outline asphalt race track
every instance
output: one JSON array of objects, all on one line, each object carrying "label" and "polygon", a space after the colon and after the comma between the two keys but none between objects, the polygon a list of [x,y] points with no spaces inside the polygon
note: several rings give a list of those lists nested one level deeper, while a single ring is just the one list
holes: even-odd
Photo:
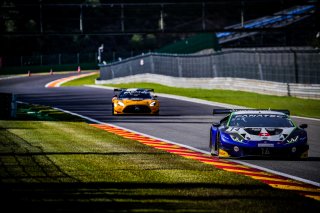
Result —
[{"label": "asphalt race track", "polygon": [[[212,122],[217,121],[222,117],[212,117],[212,106],[202,104],[167,98],[159,97],[160,103],[160,116],[111,116],[111,100],[113,95],[113,91],[104,89],[85,87],[73,87],[45,88],[44,86],[51,81],[76,74],[72,74],[36,75],[29,77],[23,77],[0,80],[0,92],[8,92],[17,94],[17,100],[31,103],[40,104],[56,107],[83,115],[100,121],[114,124],[160,138],[194,147],[205,151],[209,151],[208,145],[209,137],[209,129]],[[315,182],[320,186],[320,120],[314,119],[292,118],[298,124],[305,123],[309,124],[307,129],[309,140],[310,149],[308,159],[299,161],[287,160],[263,160],[259,159],[251,160],[241,160],[249,163]]]}]

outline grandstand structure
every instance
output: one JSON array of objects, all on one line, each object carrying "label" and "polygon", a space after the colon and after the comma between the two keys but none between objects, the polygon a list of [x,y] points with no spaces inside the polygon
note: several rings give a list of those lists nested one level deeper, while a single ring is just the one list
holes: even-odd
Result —
[{"label": "grandstand structure", "polygon": [[[269,28],[279,28],[287,26],[303,20],[311,16],[315,12],[316,8],[314,5],[299,5],[301,6],[296,6],[276,13],[271,16],[267,16],[247,21],[247,22],[234,25],[226,27],[225,29],[240,29]],[[226,31],[228,32],[223,32],[217,33],[217,38],[219,39],[219,43],[221,44],[250,36],[258,34],[260,32],[230,32]]]},{"label": "grandstand structure", "polygon": [[[197,52],[201,54],[202,53],[210,52],[210,49],[217,51],[221,50],[221,46],[225,44],[250,37],[256,36],[260,34],[266,32],[260,30],[262,29],[274,29],[287,27],[294,24],[302,21],[306,19],[315,14],[317,9],[315,5],[299,5],[275,13],[267,16],[261,17],[225,27],[226,30],[231,29],[232,31],[219,32],[215,33],[202,33],[186,38],[182,40],[165,46],[154,51],[160,53],[167,53],[188,54]],[[256,32],[255,29],[261,29]],[[209,49],[209,51],[205,51],[205,49]],[[239,29],[239,32],[234,30]]]}]

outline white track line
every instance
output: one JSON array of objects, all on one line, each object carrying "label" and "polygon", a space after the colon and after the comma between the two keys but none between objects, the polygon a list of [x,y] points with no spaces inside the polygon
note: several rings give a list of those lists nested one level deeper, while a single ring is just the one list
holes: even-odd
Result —
[{"label": "white track line", "polygon": [[[55,109],[83,118],[92,122],[101,124],[105,124],[129,131],[146,136],[152,138],[160,140],[173,144],[177,145],[196,151],[206,154],[210,154],[210,152],[205,151],[197,149],[193,147],[188,146],[174,142],[166,140],[166,139],[159,138],[139,132],[124,128],[113,124],[105,123],[99,121],[79,114],[64,110],[63,109],[55,108]],[[230,108],[247,108],[245,107],[236,105],[226,104],[215,102],[208,101],[200,99],[184,97],[183,96],[171,95],[167,94],[157,93],[158,96],[176,99],[186,101],[214,106]],[[289,178],[295,180],[309,184],[319,187],[320,187],[320,183],[309,180],[277,171],[262,167],[252,164],[237,160],[230,160],[238,163],[244,165],[274,174]],[[94,85],[86,85],[84,86],[103,89],[113,90],[114,88],[115,87],[110,87]],[[320,121],[320,119],[303,117],[297,116],[290,116],[292,117],[309,120]]]},{"label": "white track line", "polygon": [[[55,109],[72,115],[77,116],[89,121],[99,124],[104,124],[118,128],[132,132],[151,138],[158,140],[159,140],[172,144],[187,148],[191,150],[199,152],[205,154],[210,155],[210,152],[205,151],[203,150],[197,149],[193,147],[182,144],[164,139],[156,137],[140,132],[129,129],[119,126],[112,124],[99,121],[86,116],[81,115],[70,111],[64,110],[59,108],[53,107]],[[309,180],[295,176],[280,172],[266,168],[252,164],[237,160],[233,160],[229,159],[229,161],[231,161],[244,165],[261,170],[267,172],[285,177],[305,183],[319,187],[320,187],[320,183]]]},{"label": "white track line", "polygon": [[247,166],[261,170],[274,174],[289,178],[295,180],[302,182],[319,187],[320,187],[320,183],[309,180],[295,176],[280,172],[266,168],[249,163],[238,160],[233,160],[231,159],[229,160],[246,166]]},{"label": "white track line", "polygon": [[[187,101],[195,103],[203,104],[211,106],[221,107],[223,108],[242,109],[250,109],[250,108],[237,105],[227,104],[217,102],[202,100],[203,99],[191,98],[182,96],[167,94],[160,93],[156,93],[157,95],[161,97],[165,97],[180,100]],[[105,89],[109,90],[113,90],[115,88],[113,87],[104,86],[94,85],[84,85],[88,87],[89,87]],[[309,120],[316,121],[320,121],[320,119],[314,118],[305,117],[297,116],[292,116],[290,117],[295,118]]]},{"label": "white track line", "polygon": [[186,145],[171,141],[153,136],[140,132],[126,128],[116,125],[110,123],[102,122],[92,118],[85,116],[69,111],[54,107],[52,108],[72,115],[80,117],[84,119],[93,122],[91,123],[103,124],[124,130],[135,133],[141,135],[157,140],[159,140],[176,145],[178,145],[192,150],[195,151],[207,154],[211,154],[208,152],[206,152],[202,150]]}]

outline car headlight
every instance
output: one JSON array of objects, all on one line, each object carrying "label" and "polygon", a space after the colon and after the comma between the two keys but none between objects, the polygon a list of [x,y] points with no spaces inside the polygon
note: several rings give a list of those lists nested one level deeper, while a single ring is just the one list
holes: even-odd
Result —
[{"label": "car headlight", "polygon": [[123,102],[119,101],[118,100],[118,105],[122,106],[123,108],[125,106]]},{"label": "car headlight", "polygon": [[154,102],[152,102],[151,101],[150,106],[155,106],[156,104],[155,100]]},{"label": "car headlight", "polygon": [[231,139],[236,142],[243,142],[244,140],[244,138],[238,134],[230,134]]}]

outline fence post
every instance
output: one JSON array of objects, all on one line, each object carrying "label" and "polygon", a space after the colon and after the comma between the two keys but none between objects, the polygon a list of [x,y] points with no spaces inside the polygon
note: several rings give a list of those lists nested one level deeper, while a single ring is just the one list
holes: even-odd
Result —
[{"label": "fence post", "polygon": [[132,62],[131,60],[129,63],[129,75],[132,76],[133,75]]},{"label": "fence post", "polygon": [[291,94],[290,83],[287,83],[287,96],[289,96],[290,98]]},{"label": "fence post", "polygon": [[261,81],[262,79],[263,81],[263,72],[262,68],[260,55],[258,51],[255,49],[254,50],[255,52],[257,57],[258,67],[258,75]]},{"label": "fence post", "polygon": [[211,54],[210,57],[211,61],[210,59],[212,69],[213,73],[212,71],[212,76],[213,78],[218,77],[217,66],[215,62],[215,59],[213,54]]},{"label": "fence post", "polygon": [[294,72],[295,78],[295,83],[299,83],[299,77],[298,73],[299,75],[298,71],[297,56],[296,51],[295,51],[292,49],[289,50],[293,53]]},{"label": "fence post", "polygon": [[112,66],[110,66],[111,75],[111,79],[114,79],[115,78],[114,69],[113,71]]},{"label": "fence post", "polygon": [[154,73],[155,71],[154,61],[153,58],[153,54],[150,54],[150,61],[151,69],[151,73]]},{"label": "fence post", "polygon": [[183,72],[182,67],[181,58],[179,57],[177,57],[178,65],[178,71],[179,77],[182,77],[183,76]]}]

